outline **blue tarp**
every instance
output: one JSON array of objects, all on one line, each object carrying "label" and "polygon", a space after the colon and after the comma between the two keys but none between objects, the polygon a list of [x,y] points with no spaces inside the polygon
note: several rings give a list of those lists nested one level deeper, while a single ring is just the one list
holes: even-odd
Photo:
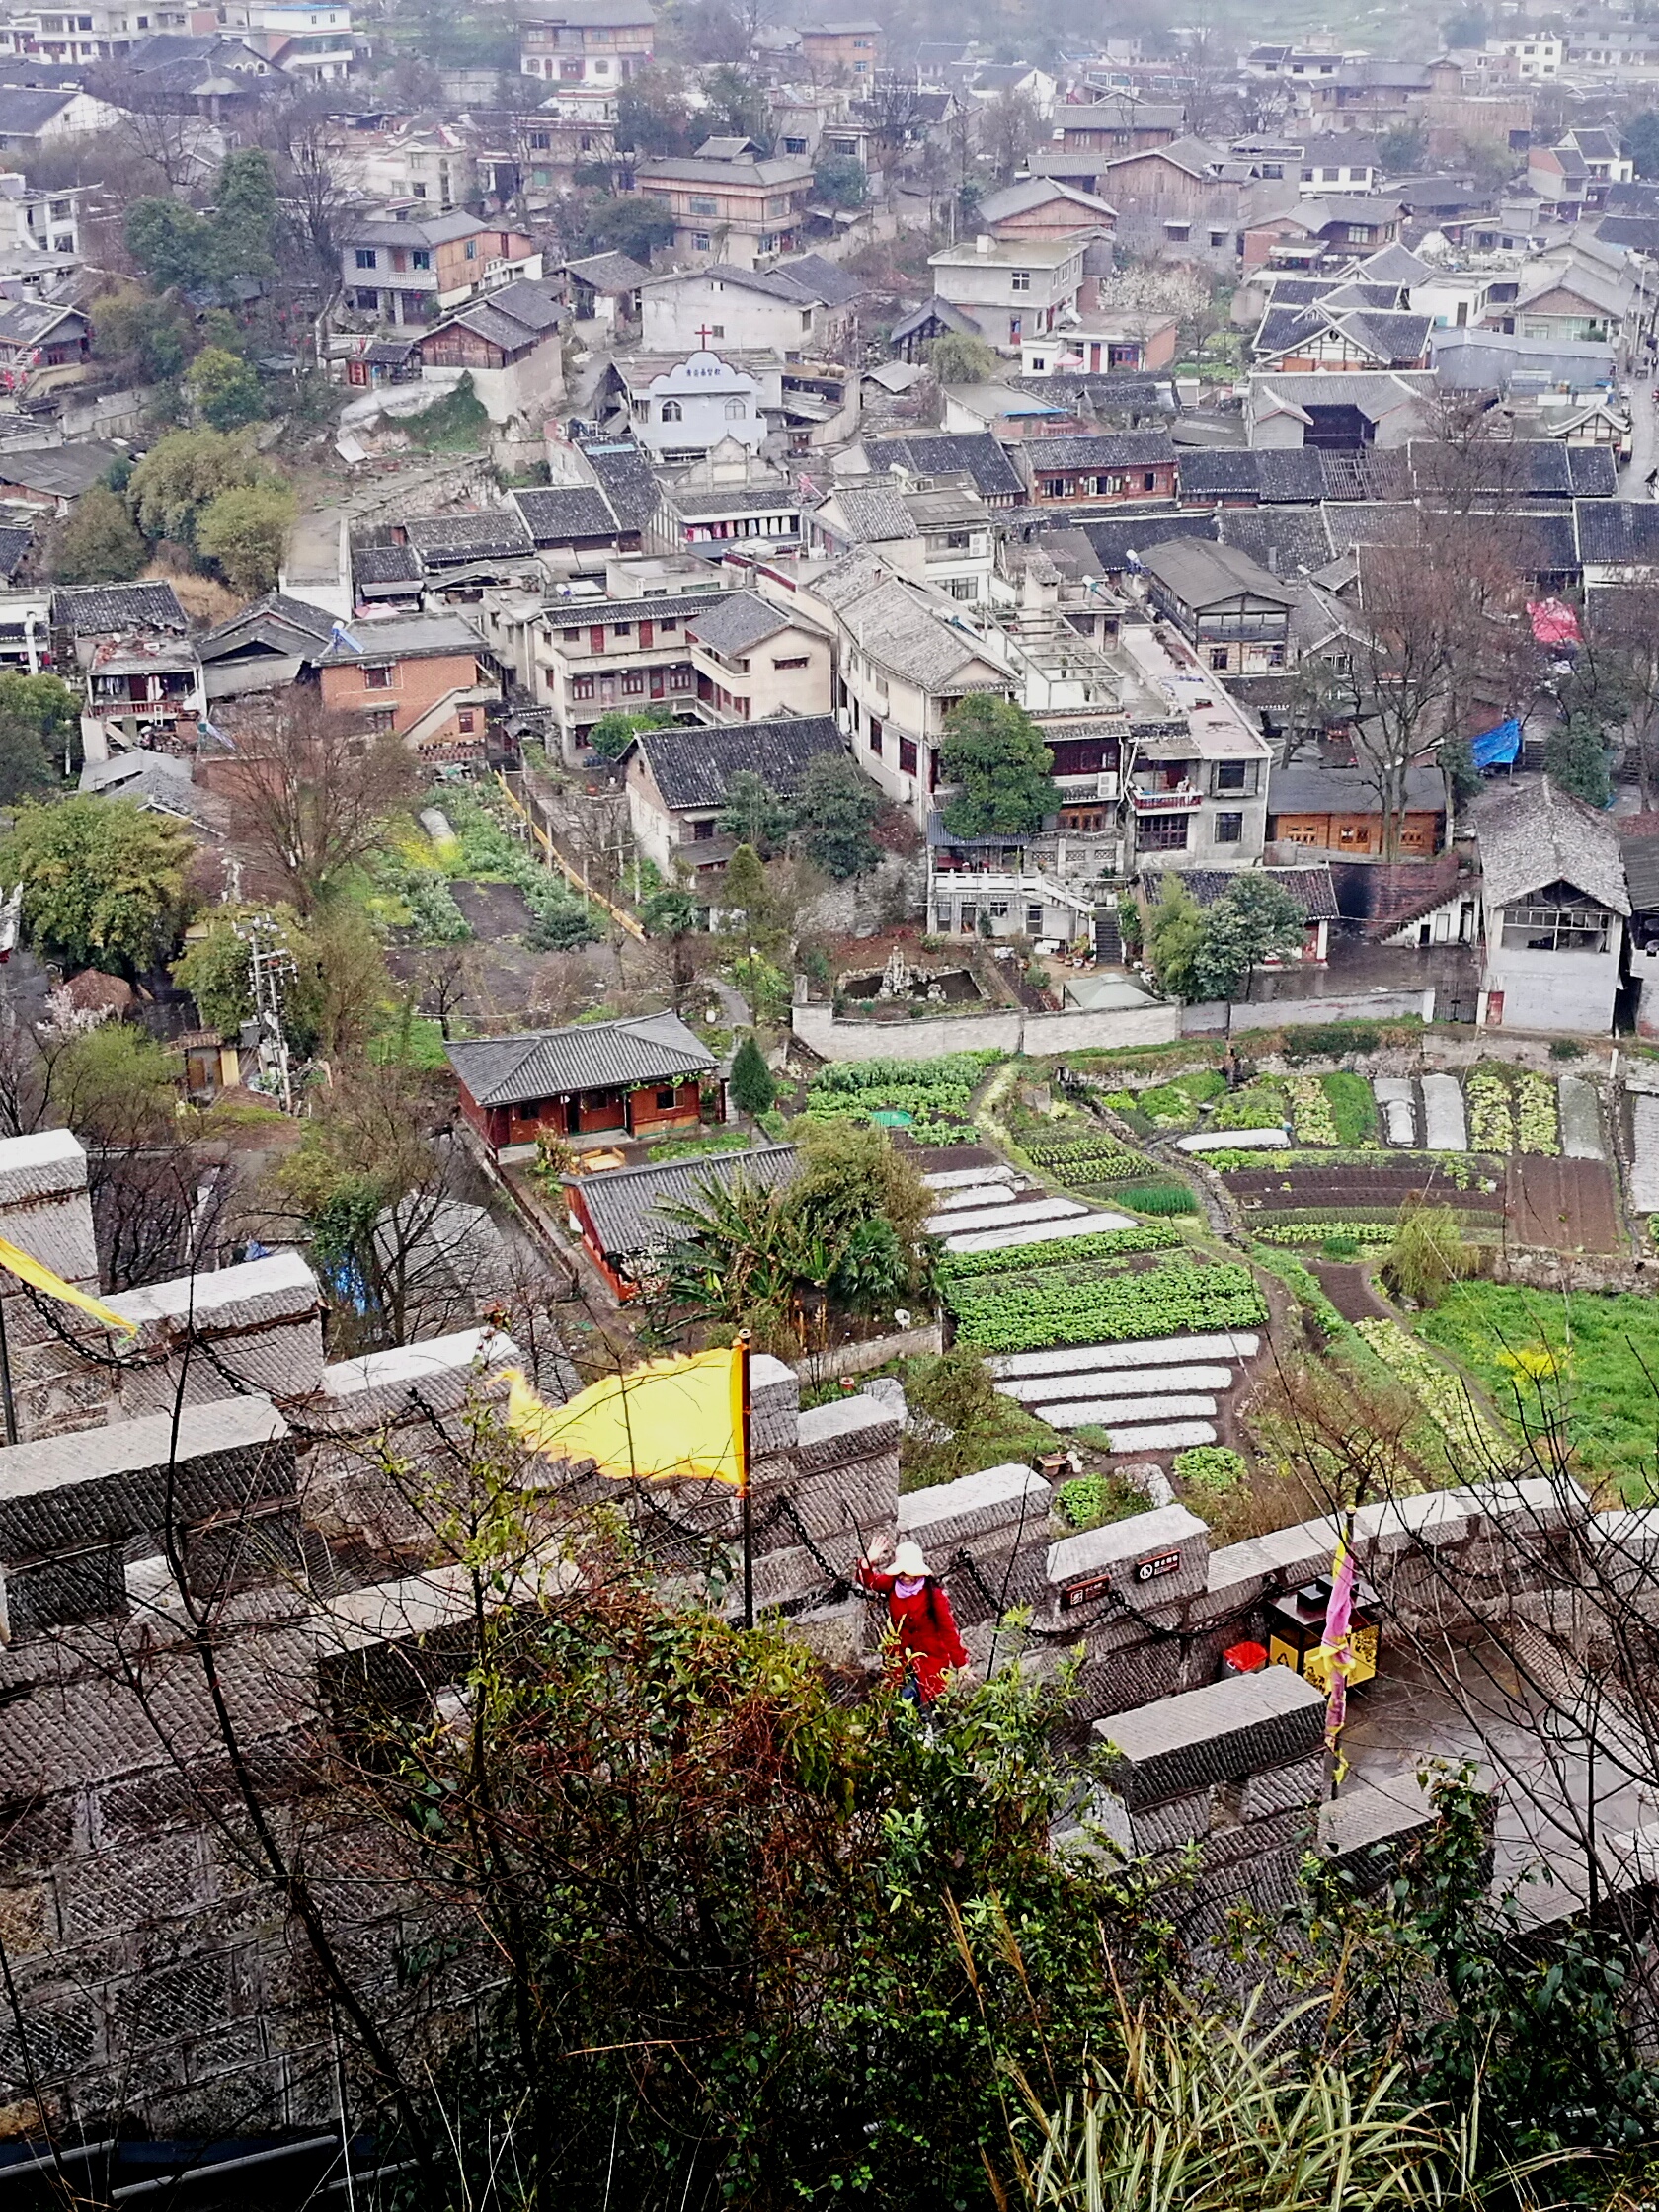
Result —
[{"label": "blue tarp", "polygon": [[1472,740],[1471,747],[1473,762],[1478,769],[1515,762],[1521,749],[1521,729],[1518,719],[1510,718]]}]

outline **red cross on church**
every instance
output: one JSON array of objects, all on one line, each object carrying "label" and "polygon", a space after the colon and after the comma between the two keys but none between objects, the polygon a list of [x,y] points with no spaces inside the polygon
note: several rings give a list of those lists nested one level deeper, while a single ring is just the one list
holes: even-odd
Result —
[{"label": "red cross on church", "polygon": [[699,326],[695,333],[698,338],[702,349],[707,351],[708,343],[714,334],[710,326]]}]

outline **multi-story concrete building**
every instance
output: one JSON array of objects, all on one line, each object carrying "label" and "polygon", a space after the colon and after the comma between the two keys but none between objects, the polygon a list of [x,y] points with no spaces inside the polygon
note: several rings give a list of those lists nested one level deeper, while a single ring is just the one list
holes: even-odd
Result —
[{"label": "multi-story concrete building", "polygon": [[637,163],[633,187],[675,224],[671,250],[677,259],[701,265],[717,261],[748,269],[796,250],[798,226],[811,195],[814,165],[803,158],[758,159],[750,155],[715,155],[707,152],[685,157],[654,156]]},{"label": "multi-story concrete building", "polygon": [[936,299],[969,318],[988,344],[1000,352],[1017,354],[1024,340],[1053,331],[1064,316],[1075,312],[1084,272],[1084,247],[1075,239],[1027,238],[1003,243],[983,232],[973,240],[930,255]]},{"label": "multi-story concrete building", "polygon": [[314,84],[344,81],[350,74],[356,56],[349,0],[223,0],[220,17],[224,27],[301,83]]},{"label": "multi-story concrete building", "polygon": [[320,668],[321,700],[325,709],[348,715],[365,732],[394,731],[423,757],[437,759],[482,756],[486,706],[501,696],[500,677],[481,658],[485,643],[475,624],[456,613],[378,617],[361,621],[324,656]]},{"label": "multi-story concrete building", "polygon": [[445,311],[498,286],[541,276],[542,258],[527,235],[463,212],[425,213],[416,205],[403,204],[371,210],[349,224],[341,250],[341,272],[347,310],[397,326],[430,324]]},{"label": "multi-story concrete building", "polygon": [[562,95],[613,96],[618,89],[651,63],[654,51],[655,12],[648,0],[527,0],[519,15],[521,73],[557,85]]},{"label": "multi-story concrete building", "polygon": [[798,606],[746,590],[721,594],[688,616],[686,626],[695,673],[698,718],[709,723],[745,723],[779,716],[827,716],[832,707],[832,644],[828,630],[806,617]]},{"label": "multi-story concrete building", "polygon": [[656,706],[691,719],[698,685],[688,635],[689,620],[723,595],[716,585],[702,592],[665,592],[649,597],[577,599],[527,609],[515,625],[510,609],[488,608],[484,617],[503,660],[511,660],[521,681],[552,714],[562,757],[573,766],[583,759],[592,726],[608,712]]},{"label": "multi-story concrete building", "polygon": [[884,37],[883,25],[873,18],[836,20],[802,28],[800,35],[800,54],[815,76],[846,79],[857,84],[873,81],[879,66]]}]

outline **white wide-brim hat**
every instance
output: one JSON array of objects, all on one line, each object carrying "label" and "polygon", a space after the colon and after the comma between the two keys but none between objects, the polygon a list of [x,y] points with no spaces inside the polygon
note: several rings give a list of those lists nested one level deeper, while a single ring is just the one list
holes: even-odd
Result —
[{"label": "white wide-brim hat", "polygon": [[894,1570],[897,1575],[907,1578],[926,1577],[931,1574],[921,1549],[914,1541],[900,1543],[895,1553]]}]

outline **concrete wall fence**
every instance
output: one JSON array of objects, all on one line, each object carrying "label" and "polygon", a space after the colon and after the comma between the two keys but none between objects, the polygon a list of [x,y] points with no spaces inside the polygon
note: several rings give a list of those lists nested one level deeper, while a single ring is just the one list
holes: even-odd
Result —
[{"label": "concrete wall fence", "polygon": [[792,1007],[793,1034],[825,1060],[854,1062],[888,1058],[923,1061],[965,1052],[993,1050],[1007,1055],[1044,1056],[1075,1051],[1177,1042],[1182,1035],[1178,1005],[1155,1003],[1144,1008],[1036,1014],[1016,1010],[904,1023],[867,1023],[837,1020],[830,1006],[797,1004]]},{"label": "concrete wall fence", "polygon": [[[1184,1006],[1171,1002],[1149,1002],[1146,1007],[1035,1014],[1013,1009],[897,1024],[838,1020],[830,1006],[797,1002],[791,1009],[794,1035],[826,1061],[855,1062],[886,1058],[923,1061],[963,1052],[991,1050],[1030,1057],[1173,1043],[1185,1036],[1221,1035],[1227,1027],[1226,1003],[1214,1001]],[[1436,992],[1432,988],[1306,999],[1234,1002],[1231,1029],[1315,1025],[1348,1020],[1434,1020]]]}]

